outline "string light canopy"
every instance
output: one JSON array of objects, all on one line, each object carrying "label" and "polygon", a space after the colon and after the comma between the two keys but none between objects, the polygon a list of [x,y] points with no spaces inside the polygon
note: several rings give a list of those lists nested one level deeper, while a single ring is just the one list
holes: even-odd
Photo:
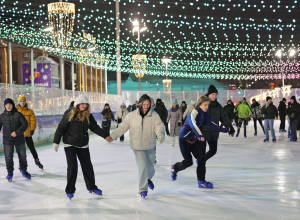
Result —
[{"label": "string light canopy", "polygon": [[169,94],[171,93],[172,81],[171,79],[168,79],[168,65],[171,61],[172,60],[168,58],[164,58],[163,60],[162,58],[162,64],[163,62],[166,66],[166,79],[162,80],[163,86],[163,87],[165,94]]}]

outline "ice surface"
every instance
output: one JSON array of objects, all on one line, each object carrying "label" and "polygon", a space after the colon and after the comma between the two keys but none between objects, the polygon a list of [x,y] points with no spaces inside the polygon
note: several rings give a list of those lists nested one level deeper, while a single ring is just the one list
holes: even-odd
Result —
[{"label": "ice surface", "polygon": [[53,219],[79,219],[204,219],[273,219],[299,219],[300,213],[299,189],[300,151],[299,142],[288,142],[287,133],[278,133],[279,121],[276,121],[276,126],[277,143],[263,143],[264,136],[259,126],[257,138],[253,136],[253,122],[248,125],[248,139],[243,138],[243,131],[238,138],[232,138],[225,134],[220,135],[218,152],[207,164],[207,180],[214,183],[215,189],[199,189],[197,185],[195,164],[191,167],[179,173],[177,181],[171,182],[170,169],[173,163],[183,160],[179,148],[171,146],[171,138],[167,137],[165,143],[157,146],[157,158],[156,173],[153,179],[155,186],[154,191],[150,191],[146,200],[141,200],[137,193],[137,169],[134,155],[129,146],[128,133],[124,143],[117,142],[109,143],[95,135],[91,135],[90,142],[90,150],[98,187],[103,190],[103,197],[87,193],[81,170],[79,172],[76,186],[77,190],[71,202],[67,197],[64,191],[66,183],[66,160],[63,145],[56,154],[51,145],[36,148],[45,170],[41,172],[35,164],[31,154],[27,150],[27,156],[29,165],[28,170],[33,176],[31,181],[24,179],[17,169],[18,165],[17,155],[15,153],[15,174],[11,184],[5,179],[6,173],[4,156],[0,156],[0,219],[26,219],[30,220]]}]

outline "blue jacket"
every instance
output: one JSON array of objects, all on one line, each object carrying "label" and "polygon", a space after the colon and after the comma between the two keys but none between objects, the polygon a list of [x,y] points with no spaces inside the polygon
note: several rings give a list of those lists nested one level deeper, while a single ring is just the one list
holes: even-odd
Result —
[{"label": "blue jacket", "polygon": [[190,113],[187,118],[183,127],[180,131],[179,133],[179,137],[180,139],[189,140],[195,140],[195,139],[203,137],[200,128],[203,124],[217,131],[222,132],[224,133],[229,132],[229,128],[222,128],[212,122],[208,114],[209,113],[204,112],[200,107],[198,107]]}]

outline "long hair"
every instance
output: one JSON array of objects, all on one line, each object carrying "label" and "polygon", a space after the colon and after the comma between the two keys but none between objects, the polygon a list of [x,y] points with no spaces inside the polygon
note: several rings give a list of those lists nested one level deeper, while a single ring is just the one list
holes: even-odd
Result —
[{"label": "long hair", "polygon": [[89,122],[87,123],[90,124],[89,117],[91,113],[91,108],[89,104],[87,108],[85,111],[80,111],[79,108],[79,104],[73,108],[74,109],[70,111],[69,116],[69,121],[72,121],[75,117],[77,115],[78,120],[83,122],[85,119]]},{"label": "long hair", "polygon": [[198,100],[197,106],[198,105],[199,107],[202,103],[206,102],[210,102],[210,99],[206,96],[201,96]]},{"label": "long hair", "polygon": [[107,114],[109,119],[111,119],[113,115],[113,112],[111,110],[110,105],[108,109],[106,109]]}]

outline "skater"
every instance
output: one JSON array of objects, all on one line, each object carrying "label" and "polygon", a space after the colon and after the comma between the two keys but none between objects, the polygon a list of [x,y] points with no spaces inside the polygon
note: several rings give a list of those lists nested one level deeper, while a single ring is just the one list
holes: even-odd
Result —
[{"label": "skater", "polygon": [[163,122],[165,126],[165,129],[167,136],[170,136],[169,128],[167,120],[168,115],[168,111],[164,104],[164,102],[161,102],[161,104],[163,107],[165,112],[164,115],[166,117],[162,118],[164,119]]},{"label": "skater", "polygon": [[277,118],[278,118],[278,113],[277,109],[273,104],[272,99],[271,97],[267,97],[266,100],[266,104],[262,107],[261,111],[264,116],[264,123],[266,139],[264,139],[264,142],[268,142],[269,140],[269,130],[267,129],[270,129],[272,136],[272,142],[274,143],[276,142],[276,138],[274,128],[274,119]]},{"label": "skater", "polygon": [[286,112],[286,100],[287,99],[283,98],[278,107],[279,114],[280,120],[280,125],[279,132],[286,132],[285,128]]},{"label": "skater", "polygon": [[154,110],[156,106],[155,107],[154,99],[153,98],[149,98],[151,99],[151,109]]},{"label": "skater", "polygon": [[102,129],[108,133],[109,135],[110,133],[111,121],[115,121],[114,115],[110,108],[109,104],[107,103],[106,103],[102,112],[100,113],[103,115],[102,124]]},{"label": "skater", "polygon": [[186,120],[187,117],[189,113],[190,113],[194,110],[196,106],[196,102],[192,100],[191,101],[189,105],[183,114],[183,120]]},{"label": "skater", "polygon": [[255,131],[254,136],[257,136],[257,121],[258,121],[264,133],[265,133],[264,126],[262,124],[262,118],[263,118],[262,116],[260,104],[254,99],[252,99],[251,112],[252,110],[253,115],[254,127]]},{"label": "skater", "polygon": [[182,112],[178,105],[177,99],[175,99],[174,98],[172,107],[169,111],[167,121],[168,123],[170,120],[170,136],[173,137],[172,141],[172,145],[174,148],[175,144],[175,140],[178,139],[180,129],[182,128]]},{"label": "skater", "polygon": [[[129,113],[127,109],[126,110],[126,106],[123,102],[122,104],[117,112],[115,116],[115,121],[118,125],[118,127],[121,122],[122,124],[122,122],[125,118],[128,113]],[[123,134],[120,138],[120,141],[123,142],[124,140],[124,136]]]},{"label": "skater", "polygon": [[205,125],[216,131],[225,133],[230,131],[229,127],[225,128],[221,128],[211,121],[209,116],[207,112],[209,105],[209,98],[205,96],[201,96],[198,101],[197,108],[191,112],[188,116],[186,122],[183,127],[180,131],[179,141],[180,145],[180,149],[184,160],[173,165],[172,168],[172,178],[174,182],[177,177],[177,173],[193,165],[192,153],[198,162],[197,170],[198,188],[213,188],[213,183],[206,182],[205,178],[206,170],[205,166],[206,162],[205,155],[206,147],[206,143],[199,126]]},{"label": "skater", "polygon": [[238,106],[243,102],[239,101],[239,103],[235,106],[234,113],[234,121],[236,128],[238,125],[238,111],[237,110]]},{"label": "skater", "polygon": [[82,94],[75,100],[74,107],[69,109],[65,112],[61,121],[54,135],[53,148],[57,153],[61,137],[63,137],[64,148],[66,156],[68,168],[67,169],[67,185],[65,191],[68,198],[72,199],[76,190],[75,186],[78,172],[78,167],[77,158],[79,159],[87,189],[90,193],[94,193],[98,195],[102,195],[102,191],[95,185],[95,178],[94,173],[93,166],[91,162],[89,148],[89,140],[88,129],[89,129],[96,134],[101,137],[106,138],[107,141],[112,141],[107,137],[109,136],[107,132],[100,128],[93,116],[90,112],[91,110],[91,104],[85,95]]},{"label": "skater", "polygon": [[26,97],[22,96],[21,95],[18,99],[18,101],[17,110],[22,113],[25,117],[28,123],[28,127],[26,131],[24,133],[25,141],[34,159],[35,163],[39,168],[43,170],[43,166],[40,162],[37,152],[35,148],[32,136],[33,136],[36,128],[36,118],[34,112],[30,109],[29,109],[27,104],[26,101]]},{"label": "skater", "polygon": [[148,95],[145,94],[140,97],[138,108],[136,111],[129,113],[123,121],[116,130],[112,132],[111,136],[112,140],[115,140],[129,130],[130,142],[130,146],[134,152],[139,172],[138,179],[139,177],[139,188],[138,192],[141,196],[143,198],[147,197],[148,187],[153,190],[154,189],[154,185],[151,179],[153,178],[155,172],[154,165],[154,148],[156,144],[156,135],[159,142],[163,143],[165,138],[164,129],[164,125],[159,116],[155,111],[150,108],[151,103],[150,98]]},{"label": "skater", "polygon": [[132,105],[131,111],[135,111],[136,110],[138,105],[138,101],[135,101],[135,104]]},{"label": "skater", "polygon": [[[229,118],[224,110],[218,101],[217,102],[218,91],[214,85],[210,85],[208,89],[208,91],[206,95],[209,99],[210,100],[209,107],[207,112],[212,122],[219,126],[219,122],[220,122],[226,127],[230,127],[230,135],[233,137],[235,131],[231,123]],[[207,151],[205,155],[206,161],[208,160],[216,154],[219,136],[219,132],[214,130],[209,127],[203,124],[200,128],[205,139],[205,147],[207,142],[209,146],[209,151]]]},{"label": "skater", "polygon": [[39,136],[41,132],[43,132],[42,122],[41,122],[39,118],[38,121],[39,134]]},{"label": "skater", "polygon": [[[187,106],[185,101],[182,101],[180,108],[182,112],[182,114],[183,116],[186,110],[187,110]],[[182,124],[183,126],[185,122],[185,118],[183,118],[182,120]]]},{"label": "skater", "polygon": [[[227,105],[223,107],[224,111],[225,111],[232,125],[233,122],[234,116],[234,106],[231,100],[228,100],[227,103]],[[223,127],[223,125],[222,123],[220,127]]]},{"label": "skater", "polygon": [[8,181],[12,181],[13,176],[14,164],[13,159],[14,149],[15,147],[19,158],[19,168],[22,174],[22,176],[30,180],[31,176],[27,171],[27,166],[28,166],[26,157],[26,153],[24,133],[28,127],[28,123],[26,119],[23,114],[16,109],[15,104],[13,100],[7,97],[4,102],[5,111],[0,115],[0,131],[3,126],[3,144],[6,166],[8,174],[6,178]]},{"label": "skater", "polygon": [[292,138],[289,140],[294,142],[297,141],[297,126],[298,122],[300,119],[300,104],[298,103],[297,102],[295,96],[292,96],[290,100],[290,103],[286,107],[289,117],[291,130]]},{"label": "skater", "polygon": [[240,136],[239,135],[241,126],[244,125],[244,137],[247,138],[246,127],[248,124],[249,113],[251,115],[253,115],[248,104],[246,102],[246,98],[244,97],[241,104],[239,105],[237,109],[238,113],[238,119],[239,117],[238,124],[238,131],[236,137]]},{"label": "skater", "polygon": [[157,113],[160,117],[160,118],[163,122],[166,121],[167,117],[167,111],[164,105],[162,105],[162,101],[161,99],[157,99],[156,101],[156,105],[154,109],[155,113],[156,111]]}]

